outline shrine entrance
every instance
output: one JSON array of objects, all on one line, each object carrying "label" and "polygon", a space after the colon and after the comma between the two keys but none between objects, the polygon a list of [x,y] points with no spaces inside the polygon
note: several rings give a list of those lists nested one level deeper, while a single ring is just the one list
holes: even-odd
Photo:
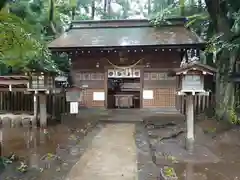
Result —
[{"label": "shrine entrance", "polygon": [[127,68],[123,69],[119,68],[114,68],[116,69],[108,69],[107,71],[108,75],[107,84],[107,109],[124,108],[141,108],[142,95],[141,76],[141,69],[133,68]]}]

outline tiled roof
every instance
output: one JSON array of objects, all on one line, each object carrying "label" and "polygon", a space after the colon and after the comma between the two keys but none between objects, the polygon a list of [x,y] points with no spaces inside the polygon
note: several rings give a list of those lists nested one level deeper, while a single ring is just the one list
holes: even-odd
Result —
[{"label": "tiled roof", "polygon": [[115,20],[113,21],[86,21],[74,22],[69,30],[53,41],[49,45],[49,49],[74,48],[89,48],[120,47],[151,46],[176,46],[187,45],[189,46],[199,44],[205,44],[195,33],[184,27],[184,23],[176,23],[169,25],[165,25],[158,28],[151,26],[148,20]]}]

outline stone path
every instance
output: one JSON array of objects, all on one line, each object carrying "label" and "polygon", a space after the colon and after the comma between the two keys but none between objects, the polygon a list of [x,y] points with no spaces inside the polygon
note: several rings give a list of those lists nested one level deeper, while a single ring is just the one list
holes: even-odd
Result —
[{"label": "stone path", "polygon": [[135,140],[134,138],[135,126],[134,124],[120,124],[107,124],[92,141],[90,146],[72,169],[69,174],[67,180],[130,180],[138,180],[137,169],[137,158]]}]

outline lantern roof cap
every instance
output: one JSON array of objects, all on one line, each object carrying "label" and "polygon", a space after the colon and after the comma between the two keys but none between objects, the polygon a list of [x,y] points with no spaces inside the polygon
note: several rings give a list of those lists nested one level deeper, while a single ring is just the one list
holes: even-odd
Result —
[{"label": "lantern roof cap", "polygon": [[213,67],[199,62],[200,61],[195,61],[193,62],[187,63],[183,65],[183,66],[176,70],[175,71],[176,75],[184,74],[188,72],[189,71],[201,71],[206,73],[207,74],[214,75],[216,72],[216,68]]}]

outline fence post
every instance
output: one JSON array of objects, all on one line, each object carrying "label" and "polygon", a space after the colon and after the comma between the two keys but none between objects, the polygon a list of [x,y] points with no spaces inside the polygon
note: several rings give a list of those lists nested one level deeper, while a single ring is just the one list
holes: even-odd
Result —
[{"label": "fence post", "polygon": [[38,111],[38,103],[37,92],[35,91],[33,95],[33,102],[34,106],[33,104],[34,108],[33,107],[34,110],[33,111],[35,112],[33,113],[34,115],[34,117],[32,121],[32,125],[35,126],[37,125]]}]

